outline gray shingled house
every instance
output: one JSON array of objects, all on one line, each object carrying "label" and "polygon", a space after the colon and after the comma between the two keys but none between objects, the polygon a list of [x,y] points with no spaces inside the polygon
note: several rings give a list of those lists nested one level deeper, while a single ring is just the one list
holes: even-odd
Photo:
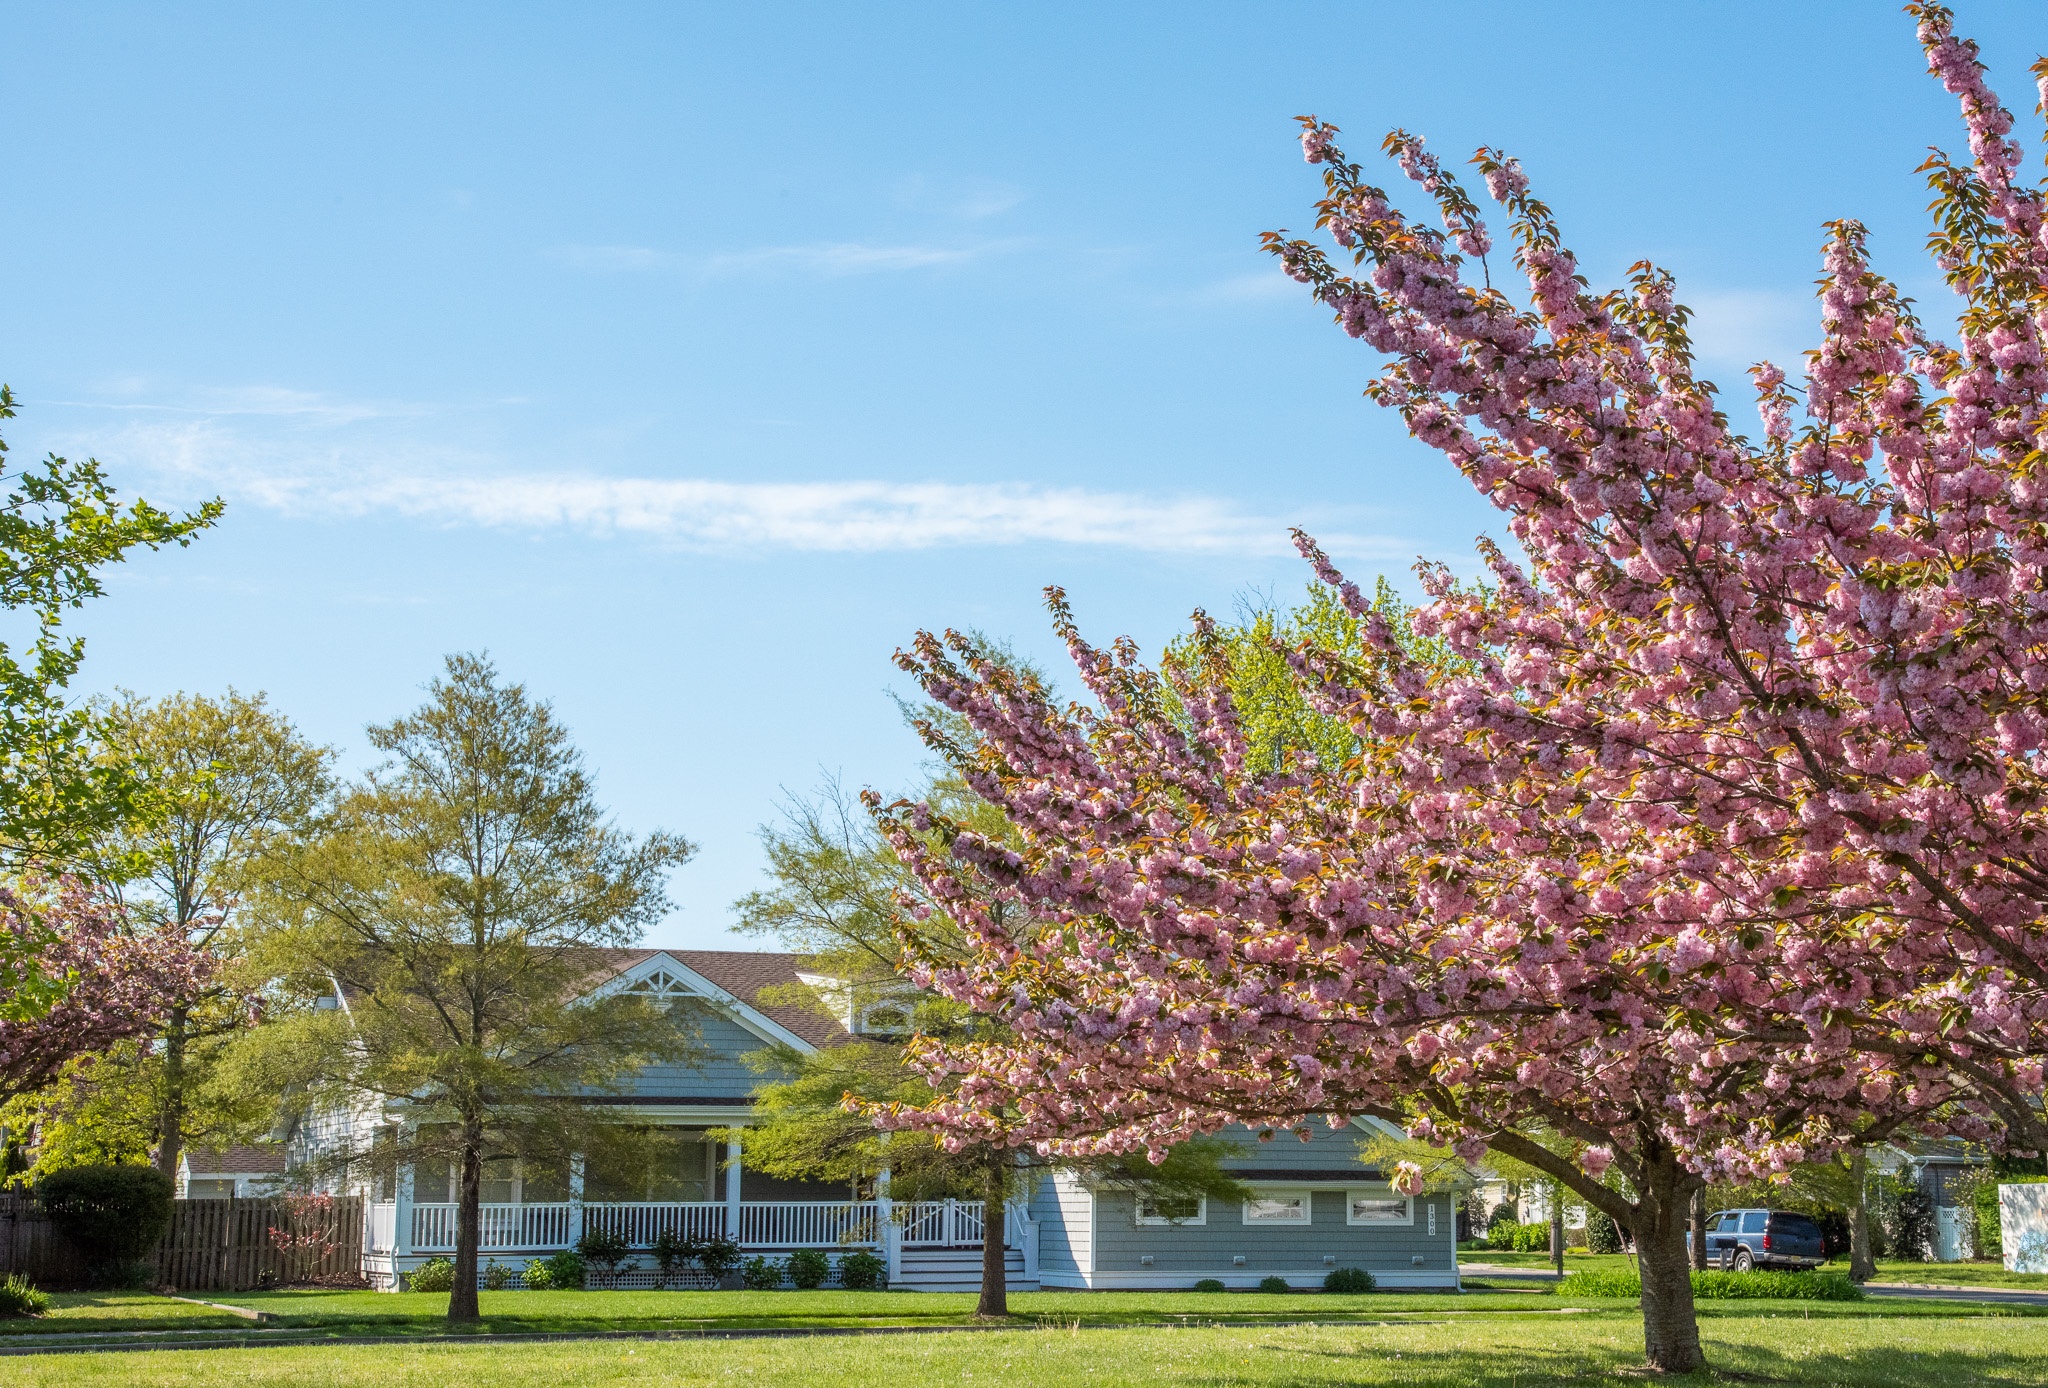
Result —
[{"label": "gray shingled house", "polygon": [[[981,1220],[975,1201],[892,1201],[887,1193],[776,1179],[746,1169],[739,1144],[713,1143],[709,1130],[745,1126],[762,1073],[748,1058],[771,1044],[812,1051],[864,1034],[891,1035],[901,1029],[901,1012],[884,998],[859,1007],[835,980],[808,974],[797,954],[646,949],[613,951],[614,972],[599,986],[694,1005],[712,1058],[694,1068],[649,1067],[622,1093],[603,1099],[666,1136],[664,1156],[653,1169],[614,1174],[576,1162],[565,1176],[496,1162],[486,1171],[481,1257],[509,1268],[571,1245],[594,1222],[623,1234],[636,1249],[647,1249],[661,1231],[733,1237],[747,1254],[782,1256],[798,1248],[871,1249],[885,1258],[892,1287],[971,1290],[979,1283]],[[1047,1174],[1011,1212],[1007,1261],[1013,1288],[1172,1288],[1214,1277],[1231,1286],[1252,1286],[1270,1275],[1313,1286],[1333,1267],[1363,1267],[1392,1287],[1456,1287],[1454,1207],[1450,1196],[1402,1197],[1357,1160],[1364,1120],[1337,1132],[1317,1123],[1306,1143],[1287,1133],[1265,1142],[1242,1130],[1243,1154],[1232,1162],[1253,1197],[1225,1208],[1210,1200],[1172,1208],[1119,1191],[1091,1189],[1067,1174]],[[385,1288],[423,1261],[453,1252],[456,1213],[449,1171],[421,1168],[350,1183],[369,1203],[364,1273]],[[298,1141],[315,1145],[346,1129],[405,1121],[403,1114],[369,1107],[307,1126]],[[776,986],[805,982],[839,1005],[836,1018],[774,996]],[[654,1285],[651,1258],[641,1255],[620,1285]]]}]

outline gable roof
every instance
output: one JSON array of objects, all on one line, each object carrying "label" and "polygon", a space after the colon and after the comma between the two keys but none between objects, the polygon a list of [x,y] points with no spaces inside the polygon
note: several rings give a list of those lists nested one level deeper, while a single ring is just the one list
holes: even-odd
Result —
[{"label": "gable roof", "polygon": [[625,973],[658,956],[666,956],[737,999],[743,1005],[815,1049],[840,1044],[853,1038],[835,1019],[805,1004],[761,1000],[762,991],[781,985],[796,984],[806,956],[793,953],[761,951],[729,951],[638,948],[603,951],[614,967],[614,975]]}]

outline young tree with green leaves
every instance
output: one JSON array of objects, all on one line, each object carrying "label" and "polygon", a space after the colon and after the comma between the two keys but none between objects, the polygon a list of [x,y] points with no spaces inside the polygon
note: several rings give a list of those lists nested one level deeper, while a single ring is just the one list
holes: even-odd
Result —
[{"label": "young tree with green leaves", "polygon": [[667,908],[665,875],[694,851],[683,839],[660,831],[638,840],[614,824],[597,802],[590,774],[551,707],[503,680],[487,657],[456,655],[415,713],[369,732],[386,763],[343,793],[315,836],[273,872],[268,952],[288,993],[301,999],[334,996],[337,1007],[300,1006],[256,1033],[248,1064],[273,1084],[296,1084],[309,1108],[343,1112],[371,1097],[402,1118],[380,1148],[338,1152],[339,1160],[451,1161],[457,1174],[458,1236],[448,1320],[458,1324],[477,1320],[480,1185],[486,1161],[503,1157],[557,1165],[608,1124],[606,1109],[590,1103],[651,1062],[693,1062],[703,1054],[689,1015],[601,986],[612,969],[604,950],[631,945]]},{"label": "young tree with green leaves", "polygon": [[[137,785],[130,767],[97,755],[103,731],[100,711],[69,698],[68,685],[84,659],[84,640],[62,633],[64,614],[103,594],[103,572],[138,547],[183,546],[218,519],[223,507],[216,499],[180,517],[141,501],[121,502],[96,459],[75,462],[50,454],[38,467],[7,468],[5,442],[0,443],[0,609],[29,617],[35,634],[24,647],[0,641],[0,865],[15,871],[67,869],[132,816]],[[15,399],[9,388],[0,384],[0,421],[15,417]]]},{"label": "young tree with green leaves", "polygon": [[[126,693],[107,707],[104,720],[114,755],[132,768],[141,785],[138,816],[111,837],[106,847],[118,879],[116,890],[136,924],[176,935],[215,964],[204,985],[192,995],[171,1000],[153,1047],[91,1067],[94,1074],[132,1073],[150,1102],[132,1121],[152,1131],[156,1167],[173,1178],[188,1137],[219,1141],[245,1137],[261,1098],[206,1084],[223,1045],[248,1027],[254,981],[243,966],[247,902],[260,889],[267,857],[292,848],[332,791],[331,751],[310,743],[263,698],[230,691],[218,698],[180,694],[153,701]],[[202,1094],[213,1101],[195,1116],[193,1104]]]},{"label": "young tree with green leaves", "polygon": [[[983,1274],[977,1316],[1007,1316],[1005,1241],[1006,1205],[1053,1167],[1073,1171],[1094,1188],[1127,1190],[1165,1202],[1191,1202],[1203,1196],[1235,1202],[1249,1192],[1221,1165],[1237,1148],[1224,1138],[1200,1137],[1178,1145],[1156,1166],[1137,1153],[1049,1162],[1029,1150],[996,1143],[966,1143],[950,1148],[929,1131],[886,1132],[877,1128],[872,1114],[895,1107],[923,1107],[936,1099],[929,1080],[906,1065],[901,1045],[861,1039],[803,1056],[791,1051],[764,1052],[763,1065],[789,1077],[757,1090],[754,1123],[728,1133],[741,1139],[747,1165],[772,1176],[841,1182],[873,1190],[886,1172],[891,1196],[902,1199],[968,1198],[982,1202]],[[919,1007],[914,1020],[921,1029],[955,1029],[970,1024],[939,1002]]]}]

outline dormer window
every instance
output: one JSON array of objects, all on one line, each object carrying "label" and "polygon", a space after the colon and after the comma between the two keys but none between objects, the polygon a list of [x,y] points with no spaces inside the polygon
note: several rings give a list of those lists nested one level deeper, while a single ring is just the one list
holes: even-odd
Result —
[{"label": "dormer window", "polygon": [[869,1008],[862,1016],[860,1028],[861,1034],[883,1037],[900,1037],[909,1031],[909,1020],[903,1008],[895,1004],[884,1004]]}]

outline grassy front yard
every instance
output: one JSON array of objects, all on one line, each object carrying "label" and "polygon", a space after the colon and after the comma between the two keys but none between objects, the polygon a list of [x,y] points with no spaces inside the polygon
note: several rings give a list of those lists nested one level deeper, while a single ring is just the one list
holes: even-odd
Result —
[{"label": "grassy front yard", "polygon": [[[1030,1383],[1036,1388],[1145,1384],[1267,1385],[1304,1388],[1343,1384],[1417,1388],[1458,1385],[1510,1388],[1613,1381],[1612,1374],[1641,1362],[1641,1335],[1632,1309],[1553,1316],[1428,1316],[1362,1325],[1089,1329],[1068,1325],[981,1333],[833,1338],[454,1345],[388,1344],[31,1357],[0,1360],[0,1378],[19,1388],[354,1388],[396,1388],[471,1383],[503,1388],[567,1388],[628,1383],[670,1385],[972,1384]],[[1990,1316],[1803,1315],[1753,1306],[1742,1316],[1710,1316],[1703,1325],[1712,1366],[1779,1384],[1930,1388],[2048,1384],[2048,1337],[2033,1318]]]}]

